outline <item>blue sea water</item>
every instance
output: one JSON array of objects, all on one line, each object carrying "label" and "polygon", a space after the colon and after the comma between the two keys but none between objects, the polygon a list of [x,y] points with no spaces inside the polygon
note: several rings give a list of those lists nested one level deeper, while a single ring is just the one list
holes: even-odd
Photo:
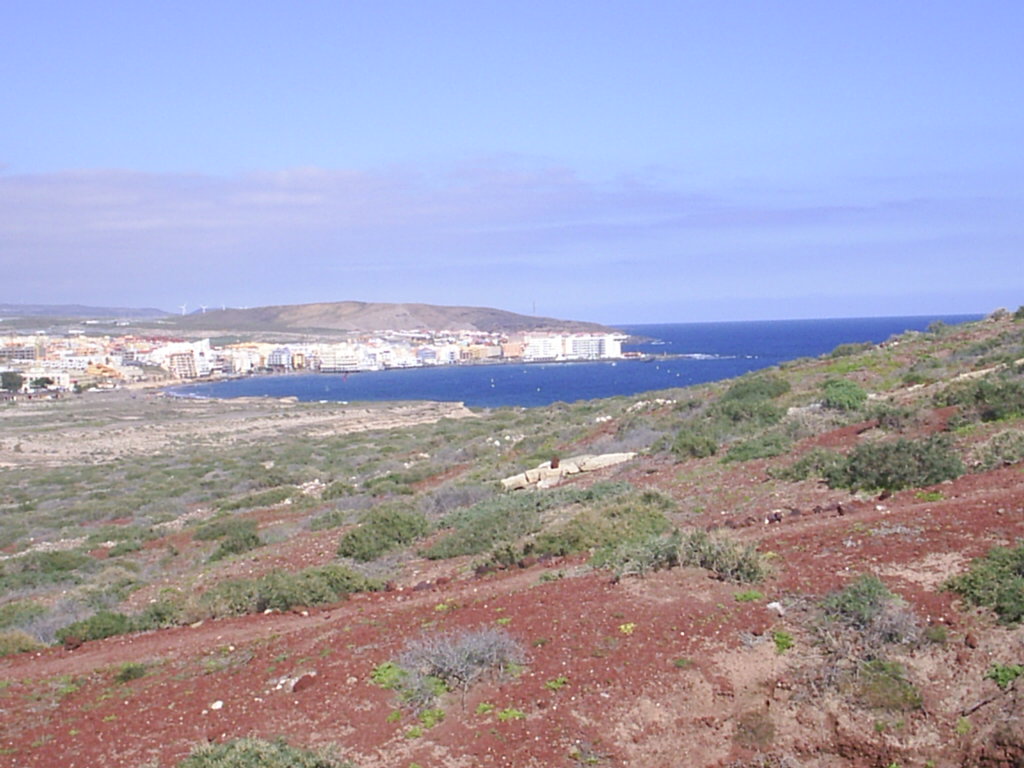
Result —
[{"label": "blue sea water", "polygon": [[168,391],[181,396],[226,398],[259,396],[280,397],[294,396],[303,401],[382,401],[415,400],[460,401],[471,407],[532,406],[633,394],[724,379],[801,357],[817,357],[846,342],[878,342],[908,330],[924,330],[936,319],[951,325],[981,318],[980,314],[941,316],[668,324],[619,326],[621,330],[643,340],[623,348],[659,357],[650,361],[628,360],[593,362],[467,365],[338,374],[268,375],[178,387]]}]

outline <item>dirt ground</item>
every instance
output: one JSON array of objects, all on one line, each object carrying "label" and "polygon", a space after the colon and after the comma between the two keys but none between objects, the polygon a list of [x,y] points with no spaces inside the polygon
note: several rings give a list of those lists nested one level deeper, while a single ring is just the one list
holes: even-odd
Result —
[{"label": "dirt ground", "polygon": [[[0,659],[0,764],[25,768],[173,765],[197,742],[253,735],[308,746],[332,745],[362,768],[390,766],[703,766],[760,765],[841,766],[1014,765],[996,738],[966,744],[962,712],[989,697],[969,718],[975,737],[1016,719],[1018,711],[984,674],[991,664],[1020,662],[1022,633],[996,626],[985,614],[964,609],[940,585],[970,558],[1024,536],[1024,471],[1016,465],[943,483],[938,502],[908,490],[883,499],[857,498],[810,483],[780,485],[767,480],[764,461],[723,468],[715,483],[744,502],[694,511],[684,503],[700,490],[687,484],[687,464],[643,459],[618,471],[618,477],[665,490],[682,501],[680,523],[725,529],[769,554],[775,573],[758,588],[765,598],[740,603],[741,587],[711,578],[700,569],[679,568],[617,583],[573,558],[475,577],[468,561],[410,562],[407,580],[388,592],[357,595],[331,607],[215,621]],[[798,681],[816,654],[805,624],[797,620],[800,605],[866,571],[881,574],[927,624],[946,627],[946,640],[914,656],[926,708],[897,717],[853,708],[839,695],[812,696]],[[370,673],[420,633],[498,624],[529,648],[529,661],[521,675],[479,683],[464,697],[447,694],[444,722],[417,734],[409,714],[396,719],[396,695],[371,683]],[[306,566],[330,551],[308,532],[241,563],[254,572],[273,565]],[[124,663],[146,664],[143,677],[121,683],[114,678]],[[778,631],[792,635],[793,647],[780,653],[773,639]],[[780,522],[766,522],[774,510],[784,510]]]}]

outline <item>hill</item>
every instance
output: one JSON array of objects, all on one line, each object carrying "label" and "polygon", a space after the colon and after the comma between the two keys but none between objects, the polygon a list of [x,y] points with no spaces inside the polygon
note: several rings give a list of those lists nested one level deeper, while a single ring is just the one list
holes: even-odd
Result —
[{"label": "hill", "polygon": [[1024,531],[1024,316],[1023,312],[859,345],[716,384],[540,408],[471,411],[456,404],[363,404],[177,400],[127,391],[0,406],[0,692],[4,721],[0,758],[18,766],[86,765],[199,768],[247,766],[630,766],[716,768],[1000,767],[1024,764],[1022,567]]},{"label": "hill", "polygon": [[166,326],[190,331],[279,333],[284,332],[366,332],[382,330],[476,330],[486,332],[517,332],[533,330],[598,330],[604,328],[596,324],[528,316],[491,308],[442,306],[414,303],[384,303],[345,301],[340,302],[260,307],[256,308],[215,310],[167,318]]},{"label": "hill", "polygon": [[15,318],[39,318],[90,319],[154,319],[169,315],[166,311],[154,308],[98,307],[82,305],[37,305],[4,303],[0,305],[0,316]]}]

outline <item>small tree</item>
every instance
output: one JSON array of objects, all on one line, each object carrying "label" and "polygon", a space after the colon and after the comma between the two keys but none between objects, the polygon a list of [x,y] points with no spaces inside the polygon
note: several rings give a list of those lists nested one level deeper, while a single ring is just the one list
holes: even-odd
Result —
[{"label": "small tree", "polygon": [[0,374],[0,389],[15,392],[20,391],[24,383],[24,377],[19,373],[12,371],[5,371]]}]

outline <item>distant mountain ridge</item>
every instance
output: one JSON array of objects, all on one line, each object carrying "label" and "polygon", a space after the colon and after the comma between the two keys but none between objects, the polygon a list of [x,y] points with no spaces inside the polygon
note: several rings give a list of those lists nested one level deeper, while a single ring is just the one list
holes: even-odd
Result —
[{"label": "distant mountain ridge", "polygon": [[97,307],[77,304],[67,305],[47,305],[0,303],[0,316],[33,317],[88,318],[108,318],[149,319],[163,317],[169,314],[166,310],[153,308]]},{"label": "distant mountain ridge", "polygon": [[384,330],[475,330],[483,332],[519,332],[535,330],[588,331],[609,330],[599,324],[542,317],[533,317],[487,307],[446,306],[417,303],[394,303],[343,301],[335,302],[260,307],[248,309],[223,309],[165,318],[166,325],[190,331],[305,332],[325,331],[344,332],[368,332]]}]

